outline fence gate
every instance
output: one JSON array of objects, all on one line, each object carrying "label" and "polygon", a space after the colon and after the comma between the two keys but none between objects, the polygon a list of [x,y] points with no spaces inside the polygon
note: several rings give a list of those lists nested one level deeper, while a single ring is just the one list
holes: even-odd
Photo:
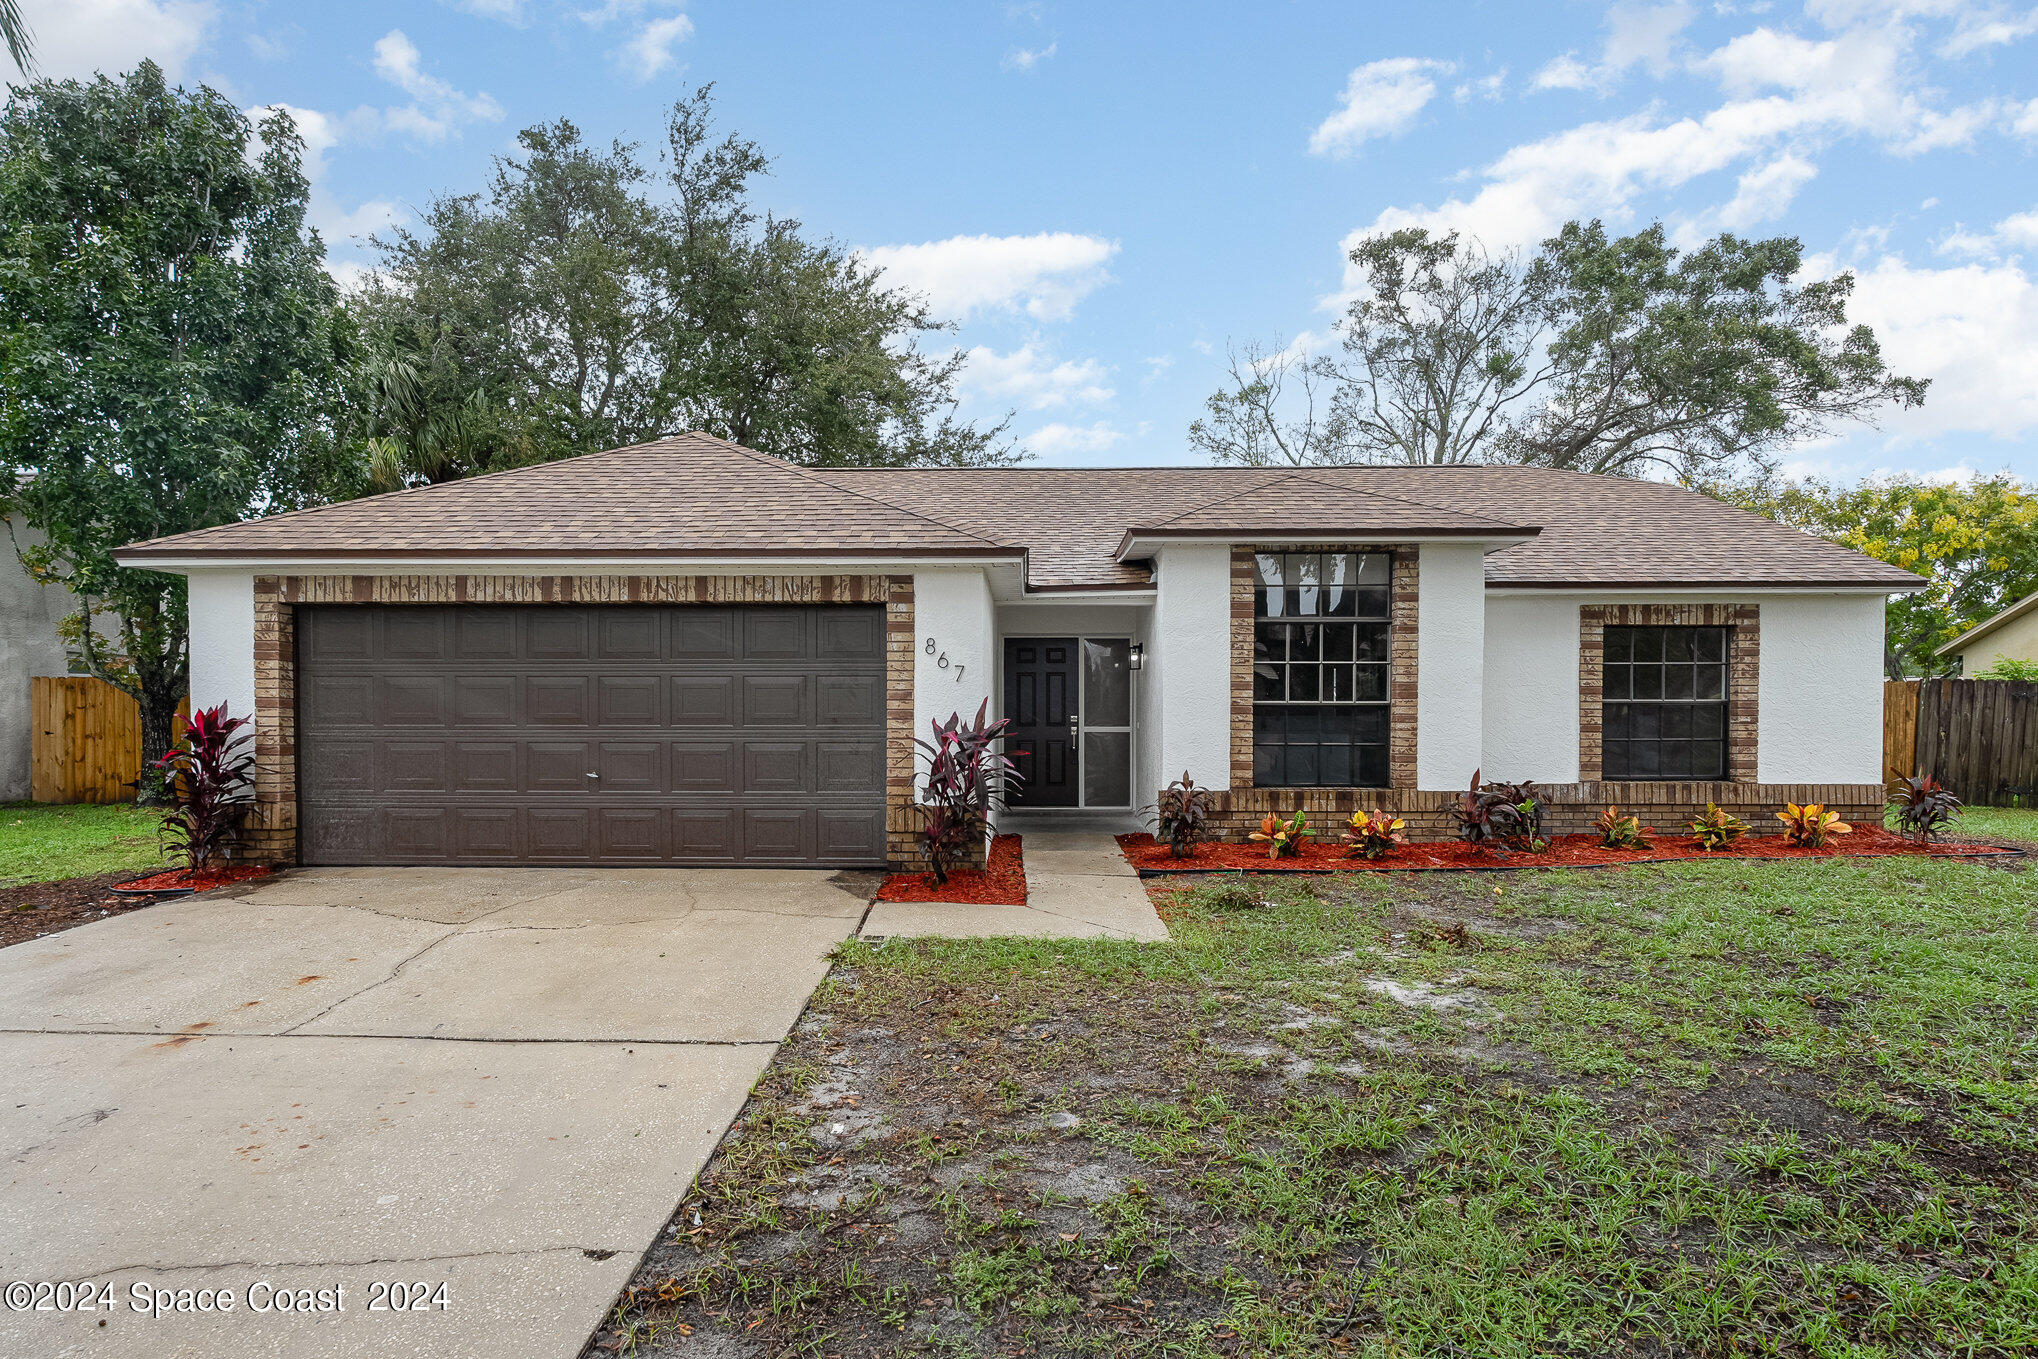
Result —
[{"label": "fence gate", "polygon": [[32,757],[30,794],[35,802],[66,803],[108,803],[132,801],[140,771],[141,743],[139,706],[131,696],[96,678],[75,676],[40,676],[31,678]]}]

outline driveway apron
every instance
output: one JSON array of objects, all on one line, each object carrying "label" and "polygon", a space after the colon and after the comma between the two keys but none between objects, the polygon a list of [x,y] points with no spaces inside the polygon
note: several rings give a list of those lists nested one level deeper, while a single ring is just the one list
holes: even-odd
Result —
[{"label": "driveway apron", "polygon": [[304,869],[235,896],[175,901],[0,951],[0,1151],[0,1281],[92,1283],[89,1303],[72,1291],[0,1310],[0,1355],[293,1355],[555,1356],[572,1359],[680,1199],[864,910],[864,899],[821,870]]}]

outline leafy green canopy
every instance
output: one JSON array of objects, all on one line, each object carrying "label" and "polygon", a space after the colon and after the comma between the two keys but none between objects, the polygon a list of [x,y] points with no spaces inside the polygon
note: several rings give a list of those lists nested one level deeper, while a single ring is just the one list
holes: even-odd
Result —
[{"label": "leafy green canopy", "polygon": [[1930,579],[1925,590],[1891,599],[1886,626],[1886,667],[1890,678],[1951,673],[1953,659],[1935,656],[1936,649],[2038,588],[2038,493],[2006,473],[1952,484],[1937,484],[1899,477],[1840,487],[1814,480],[1792,483],[1759,482],[1710,488],[1717,496],[1826,538]]},{"label": "leafy green canopy", "polygon": [[593,146],[565,119],[521,132],[518,156],[499,158],[485,192],[436,199],[416,232],[401,229],[378,241],[382,266],[359,301],[374,358],[375,485],[423,484],[640,441],[695,427],[807,465],[998,464],[1015,460],[1002,443],[1003,425],[983,430],[955,418],[953,390],[961,355],[922,353],[919,340],[942,330],[919,299],[883,286],[877,273],[835,242],[808,238],[797,221],[760,217],[750,201],[751,182],[769,166],[756,144],[736,136],[712,139],[710,87],[674,104],[656,176],[630,142]]},{"label": "leafy green canopy", "polygon": [[1360,283],[1339,325],[1339,351],[1324,355],[1249,347],[1233,355],[1230,380],[1191,427],[1190,440],[1219,461],[1251,465],[1520,463],[1597,473],[1703,479],[1769,464],[1793,443],[1872,416],[1885,406],[1921,403],[1927,383],[1888,373],[1870,328],[1845,321],[1852,276],[1801,281],[1802,249],[1794,238],[1751,241],[1725,234],[1687,253],[1669,246],[1660,223],[1630,237],[1610,238],[1601,224],[1572,222],[1528,258],[1490,254],[1475,242],[1412,227],[1364,239],[1349,254]]},{"label": "leafy green canopy", "polygon": [[305,225],[308,187],[300,167],[302,145],[288,117],[272,114],[257,129],[220,93],[169,88],[159,67],[146,62],[127,78],[36,82],[17,89],[0,118],[0,490],[11,490],[10,514],[42,536],[16,543],[30,572],[77,594],[81,608],[65,627],[92,670],[142,702],[145,757],[160,755],[188,675],[184,583],[179,577],[117,567],[111,553],[125,543],[201,528],[318,500],[340,457],[334,426],[353,334],[322,264],[323,244]]}]

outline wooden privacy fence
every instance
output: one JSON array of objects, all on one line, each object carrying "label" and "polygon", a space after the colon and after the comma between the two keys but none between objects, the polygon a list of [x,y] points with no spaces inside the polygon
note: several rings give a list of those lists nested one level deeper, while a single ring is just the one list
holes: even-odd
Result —
[{"label": "wooden privacy fence", "polygon": [[[31,678],[32,765],[31,794],[33,801],[59,803],[106,803],[132,801],[140,771],[141,739],[139,706],[131,696],[96,678],[75,676],[40,676]],[[189,705],[180,705],[180,718],[186,714]]]},{"label": "wooden privacy fence", "polygon": [[1932,679],[1885,682],[1884,769],[1889,780],[1920,772],[1932,775],[1970,805],[2038,805],[2038,683],[1994,680]]}]

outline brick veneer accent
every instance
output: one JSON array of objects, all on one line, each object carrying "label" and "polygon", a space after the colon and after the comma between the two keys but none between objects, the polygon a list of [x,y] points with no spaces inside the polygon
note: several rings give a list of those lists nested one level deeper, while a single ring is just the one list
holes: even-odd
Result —
[{"label": "brick veneer accent", "polygon": [[[1271,547],[1280,552],[1349,551],[1391,556],[1389,687],[1391,722],[1389,737],[1389,784],[1395,789],[1416,787],[1419,594],[1419,556],[1416,547],[1370,547],[1339,545]],[[1255,547],[1234,546],[1231,558],[1231,738],[1230,742],[1231,790],[1235,793],[1254,789],[1253,702]]]},{"label": "brick veneer accent", "polygon": [[[1709,801],[1715,801],[1767,834],[1777,826],[1773,815],[1786,801],[1822,803],[1852,822],[1880,825],[1887,795],[1880,784],[1758,784],[1750,782],[1587,782],[1544,786],[1544,833],[1553,835],[1589,832],[1604,807],[1614,803],[1663,835],[1675,835]],[[1239,840],[1258,828],[1262,817],[1304,810],[1315,832],[1333,842],[1353,811],[1391,809],[1406,819],[1411,840],[1450,839],[1458,833],[1455,810],[1460,794],[1449,791],[1341,789],[1236,789],[1217,796],[1219,805],[1210,818],[1211,836],[1221,840]]]},{"label": "brick veneer accent", "polygon": [[916,867],[918,818],[913,812],[914,603],[911,576],[859,575],[773,576],[623,575],[550,576],[388,575],[380,576],[258,576],[254,580],[257,785],[254,811],[247,824],[247,849],[251,858],[280,865],[297,862],[298,822],[295,711],[295,607],[310,604],[567,604],[880,603],[885,605],[887,674],[886,747],[887,855],[895,867]]},{"label": "brick veneer accent", "polygon": [[1588,604],[1580,607],[1580,779],[1586,782],[1599,781],[1603,772],[1603,731],[1604,635],[1606,626],[1722,626],[1728,629],[1727,682],[1727,782],[1752,784],[1757,777],[1760,607],[1752,604]]}]

